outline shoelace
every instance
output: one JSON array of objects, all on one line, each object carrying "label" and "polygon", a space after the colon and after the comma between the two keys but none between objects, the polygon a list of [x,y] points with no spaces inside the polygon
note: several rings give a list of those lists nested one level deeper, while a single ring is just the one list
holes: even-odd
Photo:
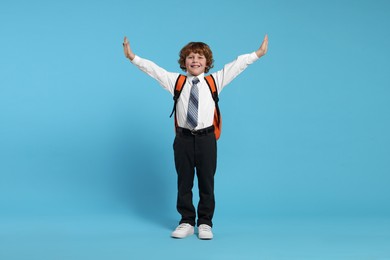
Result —
[{"label": "shoelace", "polygon": [[189,225],[190,224],[182,223],[184,224],[180,224],[177,228],[177,230],[179,230],[187,228]]},{"label": "shoelace", "polygon": [[198,228],[202,231],[208,232],[211,232],[211,227],[206,225],[203,225]]}]

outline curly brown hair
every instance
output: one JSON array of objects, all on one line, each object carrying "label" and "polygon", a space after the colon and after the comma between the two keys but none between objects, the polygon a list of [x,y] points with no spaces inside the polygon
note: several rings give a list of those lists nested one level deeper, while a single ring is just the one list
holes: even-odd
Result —
[{"label": "curly brown hair", "polygon": [[206,43],[200,42],[190,42],[182,48],[179,54],[180,59],[179,57],[178,63],[180,64],[180,68],[184,71],[186,71],[185,62],[186,58],[191,52],[201,54],[199,55],[204,55],[206,59],[206,64],[205,73],[207,73],[210,69],[214,67],[213,62],[214,64],[213,56],[212,52],[210,48]]}]

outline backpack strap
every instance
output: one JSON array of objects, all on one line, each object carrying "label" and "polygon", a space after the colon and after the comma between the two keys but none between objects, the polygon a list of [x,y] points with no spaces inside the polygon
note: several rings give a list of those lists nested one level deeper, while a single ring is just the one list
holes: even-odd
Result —
[{"label": "backpack strap", "polygon": [[205,79],[208,85],[212,95],[213,100],[214,100],[218,117],[218,124],[220,120],[220,112],[218,104],[219,100],[218,94],[218,90],[217,90],[215,81],[214,77],[211,74],[207,76],[206,75]]},{"label": "backpack strap", "polygon": [[[187,78],[185,75],[182,75],[180,74],[177,79],[175,84],[174,95],[173,97],[174,103],[172,111],[170,115],[171,118],[176,111],[176,107],[177,101],[180,95]],[[176,121],[176,118],[175,119]]]},{"label": "backpack strap", "polygon": [[219,103],[218,91],[216,85],[216,83],[214,78],[211,74],[205,77],[206,82],[209,87],[212,97],[215,103],[214,121],[213,125],[214,125],[214,131],[217,141],[219,138],[221,133],[222,127],[222,120],[219,108],[218,101]]}]

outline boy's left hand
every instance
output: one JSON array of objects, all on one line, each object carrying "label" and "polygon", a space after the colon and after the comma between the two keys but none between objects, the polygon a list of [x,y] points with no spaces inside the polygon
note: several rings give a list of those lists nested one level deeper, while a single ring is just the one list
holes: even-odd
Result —
[{"label": "boy's left hand", "polygon": [[257,51],[256,52],[256,53],[259,58],[266,54],[268,47],[268,35],[265,35],[264,39],[261,45]]}]

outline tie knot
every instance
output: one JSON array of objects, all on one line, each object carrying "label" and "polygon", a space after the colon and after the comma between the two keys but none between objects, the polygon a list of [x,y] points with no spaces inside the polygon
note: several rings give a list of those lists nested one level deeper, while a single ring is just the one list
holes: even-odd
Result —
[{"label": "tie knot", "polygon": [[195,85],[199,83],[199,80],[196,76],[192,81],[193,85]]}]

